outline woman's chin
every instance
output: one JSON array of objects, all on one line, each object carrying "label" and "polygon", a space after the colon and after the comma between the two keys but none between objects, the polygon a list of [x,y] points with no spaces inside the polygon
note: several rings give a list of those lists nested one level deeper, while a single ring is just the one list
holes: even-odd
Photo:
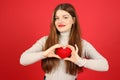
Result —
[{"label": "woman's chin", "polygon": [[62,30],[57,30],[61,33],[66,32],[71,30],[66,30],[60,29]]}]

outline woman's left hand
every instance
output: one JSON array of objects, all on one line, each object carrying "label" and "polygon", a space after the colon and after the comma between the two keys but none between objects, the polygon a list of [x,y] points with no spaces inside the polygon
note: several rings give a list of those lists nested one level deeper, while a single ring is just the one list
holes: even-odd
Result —
[{"label": "woman's left hand", "polygon": [[65,46],[71,49],[72,50],[70,58],[66,58],[63,60],[67,60],[70,61],[74,63],[76,63],[80,58],[78,54],[78,48],[76,44],[75,45],[75,49],[73,46],[69,45]]}]

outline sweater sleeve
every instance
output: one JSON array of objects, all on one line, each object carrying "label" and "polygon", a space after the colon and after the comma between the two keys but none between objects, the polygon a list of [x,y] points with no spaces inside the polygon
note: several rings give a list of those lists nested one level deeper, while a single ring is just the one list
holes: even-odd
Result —
[{"label": "sweater sleeve", "polygon": [[37,41],[35,41],[37,42],[30,47],[30,48],[23,52],[21,56],[20,57],[20,64],[26,66],[34,63],[40,60],[45,58],[42,53],[43,53],[42,48],[44,47],[47,37],[48,36],[45,36],[43,37]]},{"label": "sweater sleeve", "polygon": [[[86,68],[97,71],[107,71],[109,66],[108,67],[108,63],[106,59],[107,58],[105,58],[92,46],[88,41],[84,40],[83,39],[82,45],[83,43],[83,53],[84,57],[88,58],[87,59],[83,59],[83,62],[81,62],[85,65],[82,65]],[[81,63],[80,61],[79,63]]]}]

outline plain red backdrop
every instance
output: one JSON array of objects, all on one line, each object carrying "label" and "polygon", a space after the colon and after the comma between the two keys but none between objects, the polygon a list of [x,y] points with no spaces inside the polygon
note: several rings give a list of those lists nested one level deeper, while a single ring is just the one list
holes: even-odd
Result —
[{"label": "plain red backdrop", "polygon": [[27,66],[23,66],[19,64],[20,55],[21,55],[23,51],[24,51],[30,47],[40,38],[45,35],[48,35],[50,26],[49,26],[51,21],[51,17],[53,10],[57,4],[67,2],[72,4],[76,9],[79,18],[80,26],[81,24],[82,34],[83,38],[89,41],[102,55],[108,59],[109,64],[110,68],[108,72],[100,72],[94,71],[87,69],[82,73],[78,75],[78,80],[120,80],[119,74],[120,70],[120,66],[119,62],[120,54],[119,56],[120,50],[120,7],[119,5],[120,1],[118,0],[42,0],[1,0],[0,3],[0,79],[3,80],[9,80],[7,79],[14,80],[42,80],[43,78],[44,73],[41,68],[40,63],[40,62]]}]

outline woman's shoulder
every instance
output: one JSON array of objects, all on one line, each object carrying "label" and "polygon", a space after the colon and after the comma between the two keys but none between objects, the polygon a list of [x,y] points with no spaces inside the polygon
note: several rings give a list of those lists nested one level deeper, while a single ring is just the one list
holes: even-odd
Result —
[{"label": "woman's shoulder", "polygon": [[82,43],[81,41],[83,47],[91,47],[92,45],[88,40],[84,39],[82,39]]},{"label": "woman's shoulder", "polygon": [[45,42],[47,40],[48,36],[49,35],[46,35],[41,37],[36,41],[39,42]]},{"label": "woman's shoulder", "polygon": [[89,53],[89,52],[93,51],[94,47],[92,45],[88,40],[84,39],[83,38],[81,44],[82,42],[82,54],[85,58],[85,56],[88,57]]},{"label": "woman's shoulder", "polygon": [[85,39],[82,38],[81,41],[82,39],[82,45],[86,45],[91,43],[89,42]]},{"label": "woman's shoulder", "polygon": [[44,40],[45,38],[45,41],[48,37],[48,35],[47,35],[40,37],[39,40]]}]

